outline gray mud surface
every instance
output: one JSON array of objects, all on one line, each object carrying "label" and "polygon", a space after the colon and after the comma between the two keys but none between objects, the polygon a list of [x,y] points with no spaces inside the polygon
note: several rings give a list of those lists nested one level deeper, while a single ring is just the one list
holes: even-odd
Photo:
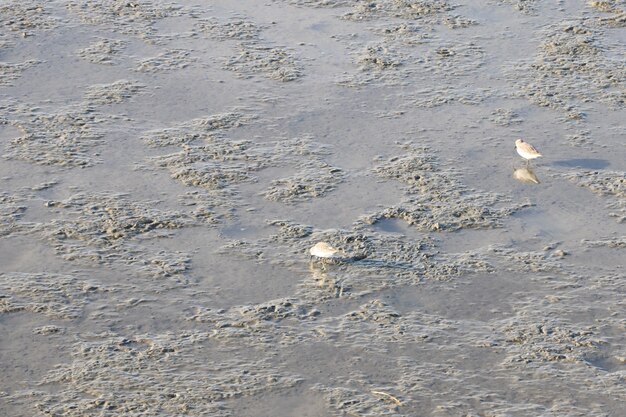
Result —
[{"label": "gray mud surface", "polygon": [[[65,417],[104,416],[315,416],[620,417],[626,415],[626,261],[626,5],[625,1],[521,0],[270,0],[266,1],[106,0],[3,0],[0,9],[0,415]],[[323,263],[309,260],[308,249],[321,240],[341,250],[341,257]],[[521,136],[545,155],[528,166],[514,152],[514,141]]]}]

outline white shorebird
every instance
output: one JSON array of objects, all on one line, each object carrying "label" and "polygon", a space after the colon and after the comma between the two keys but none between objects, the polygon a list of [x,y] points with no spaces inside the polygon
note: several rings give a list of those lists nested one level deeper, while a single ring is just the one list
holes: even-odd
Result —
[{"label": "white shorebird", "polygon": [[312,247],[311,247],[309,251],[312,258],[313,257],[325,259],[329,259],[339,257],[340,251],[332,246],[325,242],[319,242]]},{"label": "white shorebird", "polygon": [[527,164],[530,160],[543,156],[535,147],[521,139],[517,139],[515,142],[516,151],[521,157],[527,160]]}]

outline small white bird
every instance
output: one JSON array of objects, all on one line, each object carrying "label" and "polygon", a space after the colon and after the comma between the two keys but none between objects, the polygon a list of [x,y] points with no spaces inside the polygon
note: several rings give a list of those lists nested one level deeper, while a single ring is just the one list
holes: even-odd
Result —
[{"label": "small white bird", "polygon": [[543,156],[535,147],[521,139],[517,139],[515,142],[516,151],[520,156],[528,161]]},{"label": "small white bird", "polygon": [[325,242],[319,242],[310,248],[309,252],[312,257],[323,258],[333,258],[340,254],[340,251],[332,246]]}]

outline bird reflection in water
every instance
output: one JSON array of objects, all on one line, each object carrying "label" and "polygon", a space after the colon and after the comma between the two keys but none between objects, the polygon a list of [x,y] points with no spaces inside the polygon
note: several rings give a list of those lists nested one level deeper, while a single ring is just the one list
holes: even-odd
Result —
[{"label": "bird reflection in water", "polygon": [[513,177],[517,180],[524,183],[528,183],[539,184],[540,182],[533,170],[527,167],[522,167],[514,170]]},{"label": "bird reflection in water", "polygon": [[312,275],[313,280],[317,289],[321,291],[330,295],[335,298],[341,298],[344,294],[344,285],[342,279],[338,279],[332,274],[328,274],[326,270],[322,270],[318,269],[312,264],[310,264],[310,271]]}]

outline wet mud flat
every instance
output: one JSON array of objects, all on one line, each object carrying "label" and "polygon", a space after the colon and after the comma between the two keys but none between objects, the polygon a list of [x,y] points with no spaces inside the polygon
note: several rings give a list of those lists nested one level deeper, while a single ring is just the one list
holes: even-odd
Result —
[{"label": "wet mud flat", "polygon": [[[0,3],[0,415],[7,416],[489,416],[621,416],[626,414],[625,259],[626,240],[625,101],[626,95],[626,7],[622,1],[493,0],[488,2],[425,0],[132,1],[7,1]],[[545,156],[527,165],[512,149],[518,137],[535,145]],[[309,247],[325,241],[343,254],[331,261],[310,260]]]}]

